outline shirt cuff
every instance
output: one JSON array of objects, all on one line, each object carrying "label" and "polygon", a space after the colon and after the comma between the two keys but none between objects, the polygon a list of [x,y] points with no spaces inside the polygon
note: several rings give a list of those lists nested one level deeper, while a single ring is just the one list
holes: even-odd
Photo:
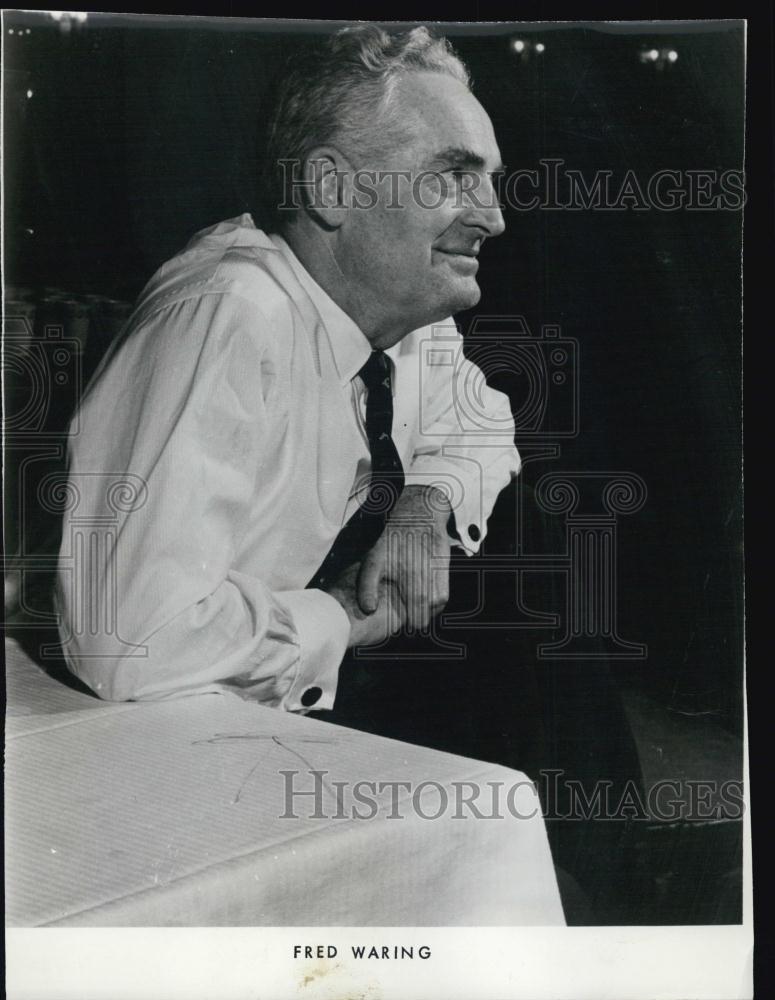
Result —
[{"label": "shirt cuff", "polygon": [[418,456],[405,476],[407,484],[435,486],[447,494],[454,521],[455,533],[450,532],[450,540],[468,555],[473,555],[478,552],[487,533],[487,521],[499,493],[519,471],[519,458],[515,448],[507,450],[496,463],[485,471],[475,459],[463,456]]},{"label": "shirt cuff", "polygon": [[297,633],[300,653],[294,680],[278,706],[286,711],[305,713],[310,710],[330,710],[333,706],[337,688],[339,668],[347,648],[350,636],[350,624],[347,614],[337,600],[328,594],[315,588],[296,591],[275,592],[274,598],[290,615]]}]

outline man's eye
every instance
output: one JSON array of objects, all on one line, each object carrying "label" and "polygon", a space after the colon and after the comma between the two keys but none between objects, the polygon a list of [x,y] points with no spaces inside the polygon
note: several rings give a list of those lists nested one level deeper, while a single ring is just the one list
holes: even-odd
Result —
[{"label": "man's eye", "polygon": [[445,187],[457,189],[463,185],[464,179],[468,176],[468,172],[463,168],[451,168],[443,172],[442,176]]}]

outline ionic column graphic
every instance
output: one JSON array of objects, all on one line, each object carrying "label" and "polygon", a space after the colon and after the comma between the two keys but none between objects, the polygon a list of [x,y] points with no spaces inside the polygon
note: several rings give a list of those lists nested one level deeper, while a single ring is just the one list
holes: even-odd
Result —
[{"label": "ionic column graphic", "polygon": [[[118,597],[117,536],[123,520],[146,503],[147,487],[141,477],[132,474],[84,473],[67,477],[57,473],[44,478],[39,487],[40,504],[45,509],[64,513],[63,542],[59,559],[60,583],[65,589],[63,596],[70,611],[68,623],[69,631],[62,641],[88,636],[88,657],[107,657],[146,656],[147,647],[124,640],[120,634],[120,610]],[[43,647],[41,655],[57,655],[58,647]]]},{"label": "ionic column graphic", "polygon": [[[617,625],[617,515],[634,513],[642,507],[647,497],[646,485],[640,477],[632,473],[564,473],[544,475],[535,488],[537,501],[547,513],[566,513],[566,595],[565,634],[559,642],[539,644],[537,657],[545,659],[644,659],[648,653],[645,644],[626,641],[619,636]],[[589,504],[590,487],[596,488],[598,512],[579,510]]]}]

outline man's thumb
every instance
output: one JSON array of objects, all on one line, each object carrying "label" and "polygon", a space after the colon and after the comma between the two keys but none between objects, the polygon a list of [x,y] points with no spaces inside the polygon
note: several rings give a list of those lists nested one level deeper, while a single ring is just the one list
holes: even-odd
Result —
[{"label": "man's thumb", "polygon": [[360,608],[365,614],[371,614],[376,611],[378,604],[378,592],[381,573],[379,561],[370,552],[365,558],[361,566],[357,586],[357,597]]}]

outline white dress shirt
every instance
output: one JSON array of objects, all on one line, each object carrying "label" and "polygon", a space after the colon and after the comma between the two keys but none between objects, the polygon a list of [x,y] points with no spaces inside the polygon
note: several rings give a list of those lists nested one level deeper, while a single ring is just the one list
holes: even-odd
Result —
[{"label": "white dress shirt", "polygon": [[[367,338],[306,271],[285,242],[258,230],[247,214],[198,233],[184,251],[162,266],[146,287],[124,331],[87,390],[71,429],[69,479],[57,589],[62,641],[70,669],[104,699],[153,699],[225,688],[268,705],[303,712],[303,693],[320,688],[316,709],[333,707],[339,667],[349,639],[349,621],[341,605],[325,592],[305,588],[357,504],[370,467],[364,420],[364,387],[357,374],[372,350]],[[412,332],[387,352],[393,362],[394,440],[410,484],[435,484],[449,493],[462,546],[471,554],[479,548],[496,495],[520,468],[507,397],[485,386],[481,373],[462,357],[462,340],[452,320]]]}]

